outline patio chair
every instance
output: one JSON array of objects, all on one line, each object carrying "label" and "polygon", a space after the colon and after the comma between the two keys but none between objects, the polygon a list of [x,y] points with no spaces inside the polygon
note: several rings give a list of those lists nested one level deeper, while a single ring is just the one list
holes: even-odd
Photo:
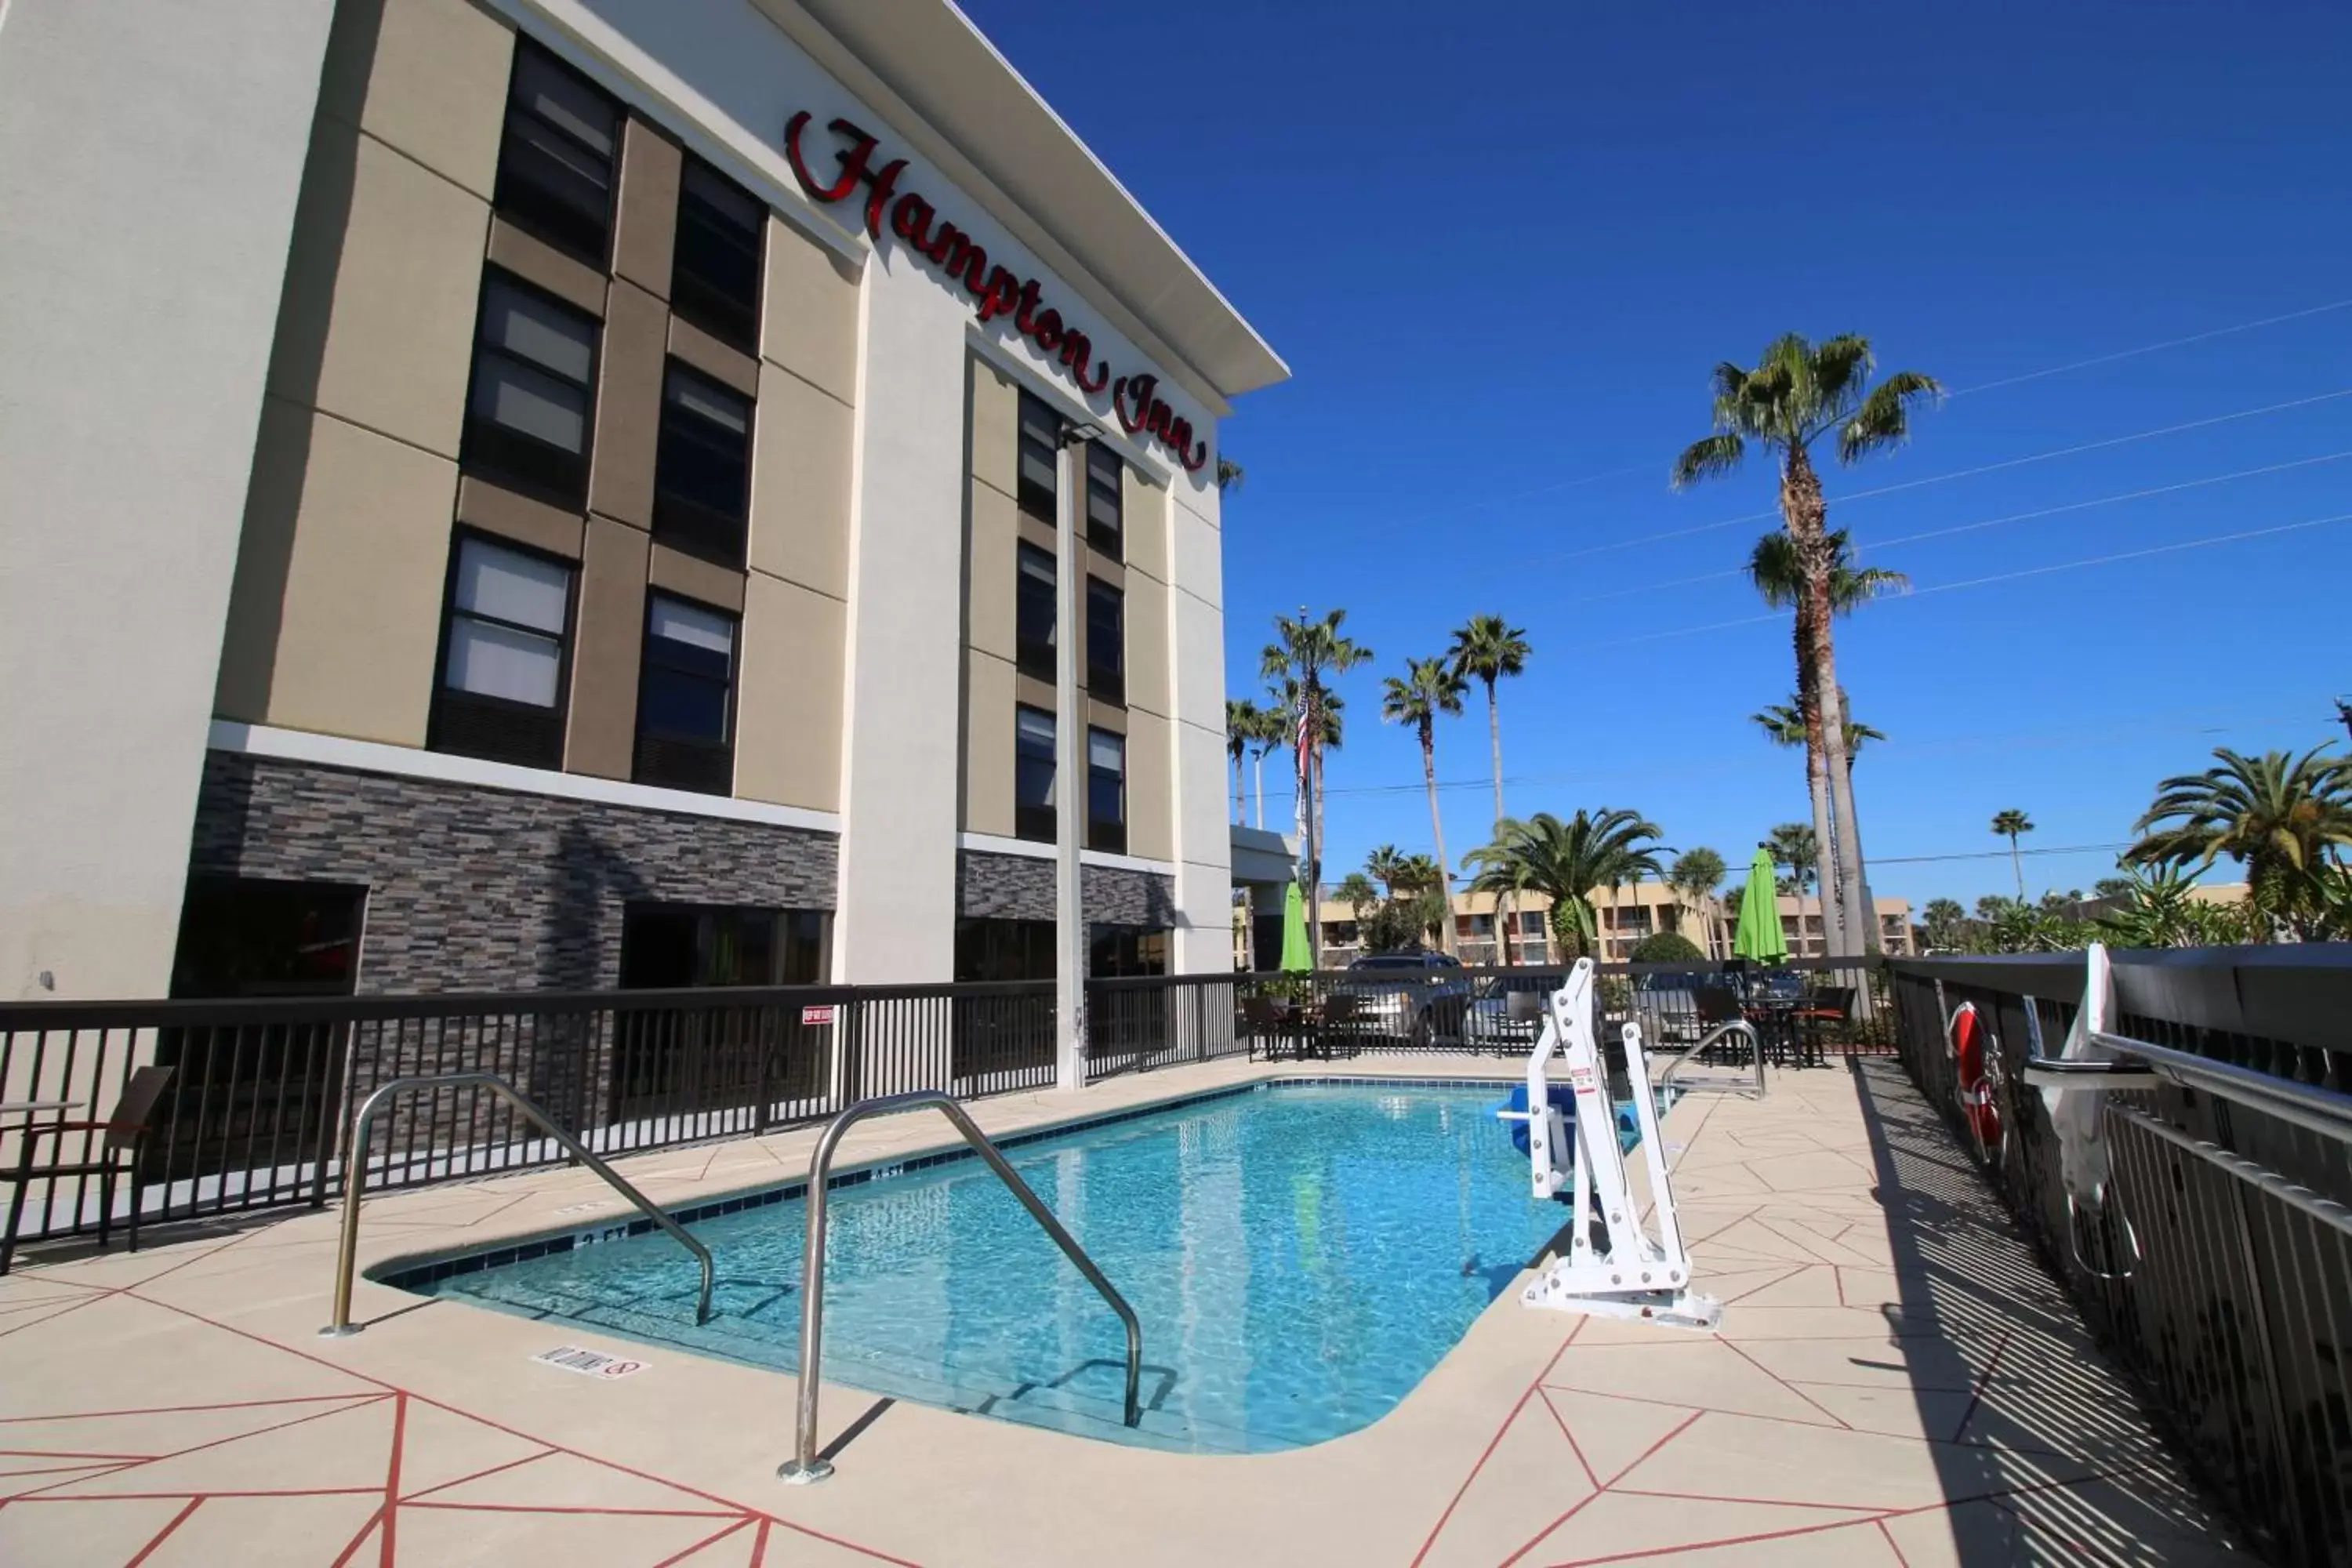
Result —
[{"label": "patio chair", "polygon": [[1242,1016],[1247,1037],[1249,1059],[1255,1060],[1262,1041],[1269,1060],[1276,1058],[1279,1042],[1293,1034],[1294,1026],[1290,1015],[1282,1003],[1271,997],[1257,995],[1242,998]]},{"label": "patio chair", "polygon": [[1822,1047],[1822,1034],[1832,1026],[1843,1027],[1851,1024],[1858,990],[1852,986],[1825,986],[1802,1000],[1792,1015],[1799,1029],[1803,1065],[1823,1066],[1826,1058]]},{"label": "patio chair", "polygon": [[[131,1177],[131,1199],[128,1226],[130,1251],[137,1251],[140,1216],[138,1167],[156,1106],[174,1070],[172,1067],[150,1065],[134,1069],[117,1101],[111,1117],[104,1121],[63,1121],[33,1124],[18,1129],[20,1157],[15,1167],[0,1169],[0,1182],[14,1184],[5,1230],[0,1230],[0,1277],[7,1273],[19,1230],[29,1186],[38,1180],[98,1175],[102,1179],[98,1239],[102,1252],[109,1242],[116,1180],[126,1173]],[[97,1159],[36,1164],[34,1156],[42,1139],[74,1131],[105,1133]]]},{"label": "patio chair", "polygon": [[1351,1056],[1360,1048],[1362,1027],[1366,1017],[1362,997],[1351,993],[1339,992],[1330,994],[1324,1001],[1319,1020],[1312,1026],[1311,1033],[1319,1056],[1327,1062],[1332,1058],[1334,1041],[1345,1042]]},{"label": "patio chair", "polygon": [[[1728,985],[1699,987],[1694,994],[1698,1030],[1703,1040],[1723,1025],[1742,1020],[1744,1016],[1738,992]],[[1719,1042],[1707,1047],[1705,1054],[1710,1061],[1719,1060],[1730,1047]]]},{"label": "patio chair", "polygon": [[1507,1057],[1533,1047],[1540,1034],[1545,1009],[1545,996],[1534,991],[1514,991],[1506,994],[1505,1007],[1506,1029],[1501,1032],[1498,1042],[1501,1054]]}]

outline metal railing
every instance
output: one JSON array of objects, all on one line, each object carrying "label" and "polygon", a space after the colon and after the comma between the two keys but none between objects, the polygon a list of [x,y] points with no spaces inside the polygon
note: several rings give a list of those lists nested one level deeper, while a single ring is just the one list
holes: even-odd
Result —
[{"label": "metal railing", "polygon": [[[1897,961],[1891,965],[1905,1068],[1955,1127],[2105,1345],[2141,1384],[2150,1411],[2266,1560],[2295,1568],[2346,1568],[2352,1556],[2352,945],[2110,953],[2113,994],[2102,1027],[2081,1034],[2116,1059],[2056,1059],[2082,1009],[2087,967],[2083,954]],[[2093,1119],[2106,1163],[2085,1163],[2084,1123],[2067,1100],[2054,1121],[2042,1089],[2103,1090]],[[1972,1009],[1974,1061],[1964,1064],[1948,1032],[1950,1018]]]},{"label": "metal railing", "polygon": [[470,1072],[395,1079],[378,1088],[356,1111],[351,1131],[350,1155],[333,1290],[332,1321],[320,1331],[320,1337],[349,1337],[366,1326],[352,1324],[350,1315],[362,1205],[365,1192],[370,1135],[376,1113],[391,1100],[414,1091],[471,1087],[489,1090],[535,1123],[569,1153],[631,1203],[649,1219],[688,1249],[699,1265],[700,1283],[696,1321],[698,1327],[709,1321],[715,1268],[709,1250],[567,1131],[550,1114],[494,1073]]},{"label": "metal railing", "polygon": [[1744,1038],[1748,1045],[1753,1069],[1757,1097],[1762,1100],[1768,1093],[1763,1047],[1760,1037],[1753,1026],[1744,1020],[1732,1020],[1717,1026],[1695,1044],[1685,1047],[1656,1081],[1656,1088],[1664,1089],[1674,1086],[1684,1068],[1725,1038]]},{"label": "metal railing", "polygon": [[834,1465],[819,1455],[817,1441],[823,1324],[823,1285],[827,1228],[829,1173],[837,1145],[849,1128],[866,1118],[925,1108],[940,1110],[971,1147],[1010,1190],[1121,1320],[1127,1340],[1124,1425],[1134,1428],[1140,1421],[1141,1330],[1135,1311],[954,1098],[936,1091],[918,1091],[867,1100],[846,1109],[827,1124],[813,1152],[806,1188],[807,1215],[802,1288],[803,1311],[799,1350],[795,1457],[778,1468],[779,1478],[792,1484],[814,1484],[834,1474]]}]

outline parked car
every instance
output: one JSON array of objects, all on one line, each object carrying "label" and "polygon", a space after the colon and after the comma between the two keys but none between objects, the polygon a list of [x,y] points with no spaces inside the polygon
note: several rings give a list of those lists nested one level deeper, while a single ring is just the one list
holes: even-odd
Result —
[{"label": "parked car", "polygon": [[1635,1012],[1651,1045],[1683,1045],[1696,1043],[1702,1032],[1698,1024],[1697,994],[1701,989],[1727,987],[1733,983],[1720,972],[1674,971],[1642,973],[1634,979]]},{"label": "parked car", "polygon": [[[1481,982],[1465,1009],[1462,1033],[1465,1049],[1524,1051],[1531,1049],[1539,1037],[1549,999],[1564,983],[1558,972],[1535,971],[1528,973],[1491,976]],[[1534,997],[1533,1005],[1518,1003],[1516,1017],[1510,999],[1514,994]]]},{"label": "parked car", "polygon": [[1460,1038],[1472,986],[1460,961],[1443,953],[1412,950],[1366,955],[1352,961],[1332,994],[1358,997],[1365,1031],[1389,1036],[1411,1044],[1425,1046]]}]

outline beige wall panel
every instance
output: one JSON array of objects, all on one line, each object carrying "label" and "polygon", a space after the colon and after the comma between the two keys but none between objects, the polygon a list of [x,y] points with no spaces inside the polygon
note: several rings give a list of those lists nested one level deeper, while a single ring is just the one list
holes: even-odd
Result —
[{"label": "beige wall panel", "polygon": [[970,646],[1011,662],[1017,657],[1017,544],[1020,536],[1013,500],[976,480],[971,484],[967,595],[967,639]]},{"label": "beige wall panel", "polygon": [[551,553],[579,560],[583,548],[583,521],[581,516],[484,479],[468,476],[459,479],[456,517],[461,522]]},{"label": "beige wall panel", "polygon": [[1175,857],[1171,774],[1172,766],[1171,721],[1155,715],[1136,711],[1129,713],[1127,745],[1129,854],[1155,860],[1172,860]]},{"label": "beige wall panel", "polygon": [[672,356],[749,397],[756,397],[760,388],[761,364],[751,356],[723,342],[706,331],[674,314],[670,319],[668,350]]},{"label": "beige wall panel", "polygon": [[1125,709],[1088,698],[1085,700],[1088,727],[1124,736],[1129,731],[1129,711]]},{"label": "beige wall panel", "polygon": [[746,603],[745,574],[678,550],[657,541],[652,546],[648,567],[648,583],[654,587],[715,607],[740,615]]},{"label": "beige wall panel", "polygon": [[750,576],[742,630],[742,674],[737,710],[736,790],[744,798],[826,811],[838,810],[846,609],[841,602],[760,573]]},{"label": "beige wall panel", "polygon": [[761,354],[848,404],[856,400],[859,346],[859,279],[856,268],[772,216],[767,226]]},{"label": "beige wall panel", "polygon": [[990,362],[973,354],[970,360],[970,417],[971,474],[1007,496],[1017,497],[1017,451],[1018,391],[1012,378]]},{"label": "beige wall panel", "polygon": [[490,222],[487,257],[490,262],[593,317],[603,319],[606,310],[607,280],[600,270],[553,247],[495,213]]},{"label": "beige wall panel", "polygon": [[631,118],[625,129],[619,196],[613,247],[613,272],[665,300],[669,295],[683,154],[676,143],[644,121]]},{"label": "beige wall panel", "polygon": [[973,650],[967,650],[964,804],[962,827],[967,831],[1011,837],[1015,830],[1014,790],[1015,748],[1013,720],[1015,677],[1013,667],[1003,659]]},{"label": "beige wall panel", "polygon": [[[324,122],[313,145],[313,169],[304,186],[270,381],[271,392],[453,458],[458,450],[488,210],[479,200],[368,138]],[[337,177],[348,163],[349,182]]]},{"label": "beige wall panel", "polygon": [[1013,694],[1015,702],[1051,713],[1057,711],[1056,691],[1053,682],[1021,673],[1015,670]]},{"label": "beige wall panel", "polygon": [[599,382],[589,493],[590,510],[640,528],[650,528],[665,363],[667,311],[661,300],[629,283],[613,283],[601,348]]},{"label": "beige wall panel", "polygon": [[566,771],[626,780],[633,771],[637,684],[645,626],[648,537],[644,532],[604,518],[590,517],[578,596],[565,763]]},{"label": "beige wall panel", "polygon": [[286,727],[412,746],[424,744],[435,670],[457,475],[451,462],[320,415],[310,419],[307,461],[287,564],[269,694],[268,721]]},{"label": "beige wall panel", "polygon": [[320,112],[352,122],[426,167],[488,201],[492,193],[511,65],[512,29],[467,0],[339,0],[321,80]]},{"label": "beige wall panel", "polygon": [[1164,583],[1171,580],[1171,565],[1168,527],[1169,492],[1147,481],[1130,466],[1126,471],[1122,500],[1122,524],[1127,564]]},{"label": "beige wall panel", "polygon": [[1126,698],[1129,706],[1166,717],[1171,713],[1169,668],[1169,590],[1155,580],[1138,573],[1129,577],[1125,604]]},{"label": "beige wall panel", "polygon": [[754,568],[842,600],[847,598],[853,414],[847,406],[791,374],[763,365],[755,417],[750,558]]}]

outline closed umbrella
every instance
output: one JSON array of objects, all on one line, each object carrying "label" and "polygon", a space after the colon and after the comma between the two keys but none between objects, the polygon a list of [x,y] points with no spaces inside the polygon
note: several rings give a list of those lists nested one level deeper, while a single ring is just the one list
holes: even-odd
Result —
[{"label": "closed umbrella", "polygon": [[1286,886],[1284,914],[1283,944],[1280,969],[1285,973],[1305,974],[1313,972],[1314,961],[1308,937],[1304,900],[1300,887],[1294,881]]},{"label": "closed umbrella", "polygon": [[1733,947],[1735,955],[1756,962],[1776,963],[1787,958],[1789,951],[1777,905],[1776,868],[1769,850],[1759,846],[1753,859],[1745,887]]}]

